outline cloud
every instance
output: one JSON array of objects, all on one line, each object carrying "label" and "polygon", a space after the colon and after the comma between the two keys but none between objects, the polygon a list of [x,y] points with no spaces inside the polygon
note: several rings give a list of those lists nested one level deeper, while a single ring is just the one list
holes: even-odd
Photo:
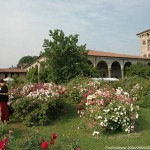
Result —
[{"label": "cloud", "polygon": [[[139,54],[140,48],[138,39],[135,34],[139,32],[148,28],[150,20],[149,16],[149,12],[150,0],[108,0],[110,1],[102,0],[45,0],[12,0],[0,0],[1,5],[0,14],[0,22],[1,20],[0,29],[0,47],[1,51],[0,60],[0,67],[8,67],[12,65],[16,65],[18,60],[22,57],[26,55],[39,55],[40,50],[43,50],[42,45],[45,38],[49,38],[48,33],[49,29],[61,29],[67,34],[79,34],[79,43],[84,44],[86,43],[88,49],[93,49],[109,51],[120,53]],[[11,57],[7,56],[12,53]]]}]

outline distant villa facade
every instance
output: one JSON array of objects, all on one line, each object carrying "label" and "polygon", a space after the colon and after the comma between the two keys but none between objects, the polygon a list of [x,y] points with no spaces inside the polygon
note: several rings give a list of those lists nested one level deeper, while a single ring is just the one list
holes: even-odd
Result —
[{"label": "distant villa facade", "polygon": [[[92,65],[99,70],[99,77],[109,77],[109,78],[113,77],[120,78],[124,78],[125,72],[125,68],[130,66],[131,64],[135,64],[139,62],[145,63],[146,64],[150,66],[150,29],[146,30],[137,34],[138,38],[139,37],[141,45],[141,56],[135,56],[123,54],[114,53],[101,51],[92,50],[88,50],[88,63]],[[15,74],[20,78],[26,77],[25,76],[27,71],[28,71],[32,68],[37,68],[38,72],[40,70],[41,66],[41,62],[47,61],[45,60],[47,59],[43,56],[39,56],[39,57],[34,60],[34,61],[27,65],[22,69],[15,70],[9,69],[0,69],[0,77],[2,78],[10,76],[10,77]]]},{"label": "distant villa facade", "polygon": [[4,69],[0,69],[0,79],[4,79],[8,77],[12,77],[11,78],[15,76],[19,79],[22,80],[26,77],[26,72],[28,72],[24,69],[12,68],[2,68]]},{"label": "distant villa facade", "polygon": [[[109,78],[113,77],[120,78],[124,78],[125,70],[125,68],[130,66],[131,64],[135,64],[139,62],[142,62],[147,64],[150,65],[150,59],[145,57],[140,56],[136,56],[121,54],[106,52],[92,50],[88,50],[88,63],[92,65],[97,68],[99,72],[99,76],[102,77],[109,77]],[[41,62],[46,61],[46,58],[42,56],[39,56],[38,58],[26,66],[25,67],[26,70],[28,71],[33,68],[37,68],[39,72],[41,66]]]}]

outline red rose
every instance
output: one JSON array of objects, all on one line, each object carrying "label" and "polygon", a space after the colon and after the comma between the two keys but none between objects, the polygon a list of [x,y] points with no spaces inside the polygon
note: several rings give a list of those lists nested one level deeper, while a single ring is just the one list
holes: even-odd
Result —
[{"label": "red rose", "polygon": [[4,141],[0,141],[0,150],[4,150],[5,148],[5,142]]},{"label": "red rose", "polygon": [[52,135],[52,139],[56,139],[57,138],[57,134],[54,132]]},{"label": "red rose", "polygon": [[50,141],[51,146],[52,145],[56,144],[55,143],[53,139]]},{"label": "red rose", "polygon": [[44,150],[44,149],[48,149],[48,142],[43,141],[41,145],[41,148]]},{"label": "red rose", "polygon": [[82,150],[79,148],[79,147],[75,149],[77,150]]},{"label": "red rose", "polygon": [[0,144],[0,150],[5,150],[6,145],[8,142],[8,138],[7,137],[2,141],[1,139]]}]

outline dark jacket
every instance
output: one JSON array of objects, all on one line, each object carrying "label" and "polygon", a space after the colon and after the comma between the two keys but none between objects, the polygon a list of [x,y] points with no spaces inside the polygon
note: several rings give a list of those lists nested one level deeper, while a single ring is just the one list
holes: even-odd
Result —
[{"label": "dark jacket", "polygon": [[[8,102],[9,96],[7,95],[2,95],[0,94],[0,102]],[[7,85],[4,84],[1,88],[0,91],[0,93],[4,93],[8,93],[8,89]]]}]

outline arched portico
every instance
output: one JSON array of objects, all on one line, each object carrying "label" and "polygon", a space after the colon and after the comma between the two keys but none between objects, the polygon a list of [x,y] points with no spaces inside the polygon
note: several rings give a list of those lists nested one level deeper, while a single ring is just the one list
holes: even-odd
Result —
[{"label": "arched portico", "polygon": [[126,69],[132,65],[132,63],[130,62],[126,62],[124,65],[124,75],[126,75]]},{"label": "arched portico", "polygon": [[112,63],[111,68],[111,77],[119,78],[123,77],[121,75],[121,67],[119,62],[117,61],[116,61]]},{"label": "arched portico", "polygon": [[97,68],[99,72],[100,77],[108,77],[108,66],[106,62],[105,61],[101,61],[97,64]]},{"label": "arched portico", "polygon": [[[88,54],[88,64],[91,65],[92,65],[99,70],[100,74],[100,77],[107,77],[112,78],[110,77],[124,78],[125,70],[125,68],[129,67],[131,64],[135,64],[139,62],[145,63],[149,65],[150,67],[150,59],[148,58],[137,56],[133,56],[121,54],[112,53],[106,52],[96,51],[90,50]],[[46,60],[46,58],[41,56],[40,57],[30,64],[29,63],[26,67],[26,70],[29,70],[31,68],[35,68],[36,64],[38,67],[38,73],[39,71],[41,66],[41,62],[47,61]]]}]

